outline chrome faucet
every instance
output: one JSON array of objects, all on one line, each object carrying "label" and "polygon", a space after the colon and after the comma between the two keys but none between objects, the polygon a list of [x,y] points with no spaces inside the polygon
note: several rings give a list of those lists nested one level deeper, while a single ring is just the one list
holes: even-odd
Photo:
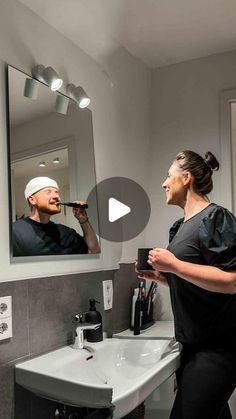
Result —
[{"label": "chrome faucet", "polygon": [[84,330],[94,330],[98,329],[101,325],[101,323],[93,324],[94,323],[83,322],[83,316],[87,314],[87,312],[83,313],[80,313],[75,315],[75,322],[79,322],[78,326],[76,328],[76,335],[75,340],[73,346],[74,349],[83,349],[84,345],[84,333],[83,335]]}]

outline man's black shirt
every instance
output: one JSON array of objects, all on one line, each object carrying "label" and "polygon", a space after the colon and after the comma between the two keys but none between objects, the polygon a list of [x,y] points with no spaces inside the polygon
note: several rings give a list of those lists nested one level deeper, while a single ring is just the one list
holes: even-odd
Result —
[{"label": "man's black shirt", "polygon": [[20,219],[13,223],[13,256],[34,256],[45,255],[80,254],[84,254],[88,253],[88,247],[83,237],[76,232],[75,230],[61,224],[56,224],[50,221],[46,224],[35,221],[27,217],[28,218]]}]

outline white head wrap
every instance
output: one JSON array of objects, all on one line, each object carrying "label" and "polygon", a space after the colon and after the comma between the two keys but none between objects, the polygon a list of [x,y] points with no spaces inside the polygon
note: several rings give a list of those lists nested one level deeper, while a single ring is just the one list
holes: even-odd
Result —
[{"label": "white head wrap", "polygon": [[55,188],[59,190],[59,189],[58,185],[56,181],[48,177],[38,177],[31,179],[26,186],[25,191],[25,197],[27,201],[28,197],[32,195],[42,189],[47,187],[51,187]]}]

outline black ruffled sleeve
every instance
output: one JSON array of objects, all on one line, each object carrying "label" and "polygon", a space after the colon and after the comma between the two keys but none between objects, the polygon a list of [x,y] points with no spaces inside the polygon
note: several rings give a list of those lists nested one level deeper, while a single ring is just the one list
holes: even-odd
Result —
[{"label": "black ruffled sleeve", "polygon": [[226,271],[236,271],[236,218],[231,212],[224,208],[217,205],[212,212],[202,220],[199,231],[200,245],[202,253],[207,265],[212,265]]},{"label": "black ruffled sleeve", "polygon": [[179,229],[184,220],[184,218],[180,218],[182,219],[177,220],[172,226],[169,231],[169,244],[172,241]]}]

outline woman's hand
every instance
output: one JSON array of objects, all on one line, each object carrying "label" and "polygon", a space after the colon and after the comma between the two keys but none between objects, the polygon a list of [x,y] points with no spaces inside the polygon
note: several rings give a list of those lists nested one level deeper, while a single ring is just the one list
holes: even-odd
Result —
[{"label": "woman's hand", "polygon": [[175,271],[175,267],[178,260],[171,252],[165,249],[159,248],[155,248],[149,252],[148,263],[155,269],[162,272],[173,272]]},{"label": "woman's hand", "polygon": [[146,280],[159,282],[163,284],[167,285],[167,282],[165,276],[160,272],[156,270],[149,270],[141,271],[137,270],[137,260],[135,263],[135,272],[138,274],[138,278],[142,280]]}]

